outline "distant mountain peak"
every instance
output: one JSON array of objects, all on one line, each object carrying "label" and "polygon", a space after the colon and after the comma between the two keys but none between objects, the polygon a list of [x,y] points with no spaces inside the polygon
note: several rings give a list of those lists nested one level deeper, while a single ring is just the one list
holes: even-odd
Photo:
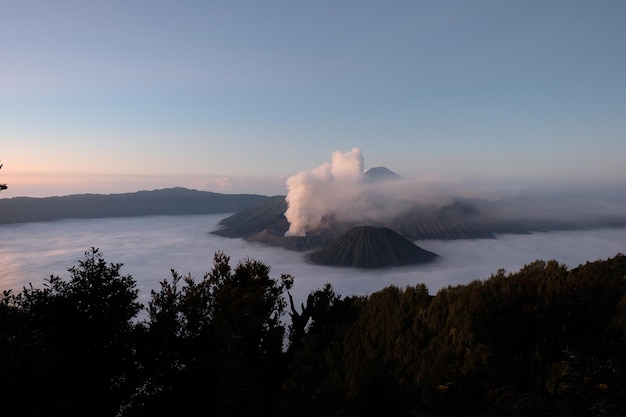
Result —
[{"label": "distant mountain peak", "polygon": [[368,182],[376,182],[394,180],[401,179],[402,177],[391,170],[385,167],[374,167],[367,170],[364,174]]}]

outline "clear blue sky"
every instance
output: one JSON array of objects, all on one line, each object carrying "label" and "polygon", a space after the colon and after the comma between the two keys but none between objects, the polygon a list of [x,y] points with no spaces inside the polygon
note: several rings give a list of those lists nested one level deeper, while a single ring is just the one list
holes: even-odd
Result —
[{"label": "clear blue sky", "polygon": [[1,197],[20,195],[54,195],[75,192],[119,192],[179,185],[224,192],[280,193],[287,176],[328,162],[332,151],[360,147],[367,167],[383,165],[406,177],[432,180],[503,179],[518,181],[618,181],[626,178],[626,2],[616,1],[213,1],[107,0],[9,1],[0,2],[0,159],[3,164],[0,181],[10,185]]}]

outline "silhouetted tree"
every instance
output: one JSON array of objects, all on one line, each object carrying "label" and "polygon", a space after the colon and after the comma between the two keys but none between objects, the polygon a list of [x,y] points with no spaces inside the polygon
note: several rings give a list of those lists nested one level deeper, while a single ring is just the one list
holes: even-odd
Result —
[{"label": "silhouetted tree", "polygon": [[422,285],[402,290],[391,286],[353,303],[353,317],[347,320],[335,312],[326,332],[319,332],[313,313],[314,299],[327,300],[325,311],[336,312],[341,303],[327,289],[313,293],[299,312],[292,305],[291,357],[283,393],[283,414],[326,415],[377,415],[382,414],[436,416],[522,416],[571,415],[582,416],[623,415],[626,396],[626,295],[626,257],[619,255],[612,259],[586,264],[572,270],[554,261],[536,261],[511,274],[500,271],[486,280],[442,289],[433,298]]},{"label": "silhouetted tree", "polygon": [[30,286],[17,295],[5,291],[1,304],[2,330],[3,381],[11,381],[2,386],[2,394],[11,393],[11,400],[2,406],[15,407],[13,415],[58,415],[71,416],[80,415],[113,416],[128,387],[125,381],[134,373],[133,320],[142,307],[137,301],[136,283],[131,276],[121,276],[120,271],[121,264],[107,264],[98,249],[92,247],[77,265],[69,269],[70,279],[66,281],[57,276],[50,276],[41,289]]},{"label": "silhouetted tree", "polygon": [[278,408],[285,359],[283,349],[285,326],[282,320],[286,306],[284,295],[294,282],[291,276],[283,275],[278,279],[270,278],[270,267],[259,261],[248,259],[240,262],[233,270],[230,265],[230,258],[221,252],[216,252],[213,269],[198,283],[190,276],[182,277],[172,270],[172,281],[162,281],[160,291],[154,291],[148,308],[147,341],[142,349],[143,365],[145,377],[133,400],[126,407],[129,415],[153,415],[159,412],[169,411],[190,415],[245,415]]},{"label": "silhouetted tree", "polygon": [[[8,188],[6,184],[0,184],[0,191],[4,190]],[[0,169],[1,169],[3,165],[1,162],[0,165]]]},{"label": "silhouetted tree", "polygon": [[149,302],[147,319],[137,324],[137,315],[141,308],[134,279],[120,274],[121,264],[107,264],[98,249],[91,248],[70,272],[68,281],[52,275],[41,289],[30,286],[17,293],[6,289],[0,296],[0,394],[3,415],[43,416],[262,415],[319,415],[522,416],[572,415],[581,416],[626,415],[626,255],[585,264],[571,270],[555,261],[535,261],[508,275],[502,270],[483,281],[445,288],[432,297],[423,284],[401,289],[392,286],[365,296],[341,298],[329,284],[312,293],[298,309],[290,296],[291,323],[287,337],[283,316],[287,307],[285,296],[294,281],[289,275],[271,279],[269,266],[246,258],[233,269],[228,256],[216,252],[213,269],[198,281],[172,271],[171,279],[164,280]]},{"label": "silhouetted tree", "polygon": [[333,353],[342,342],[345,333],[357,318],[365,298],[361,297],[349,297],[343,298],[336,293],[329,283],[322,288],[312,292],[307,298],[306,305],[302,304],[300,313],[291,301],[291,311],[292,323],[290,327],[287,372],[284,379],[281,403],[281,412],[285,415],[299,414],[305,416],[332,415],[342,415],[345,411],[345,392],[343,384],[337,380],[343,368],[341,364],[342,358]]}]

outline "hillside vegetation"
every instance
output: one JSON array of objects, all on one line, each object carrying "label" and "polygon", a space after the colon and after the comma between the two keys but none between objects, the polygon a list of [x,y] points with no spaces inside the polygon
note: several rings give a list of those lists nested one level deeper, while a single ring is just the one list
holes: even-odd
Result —
[{"label": "hillside vegetation", "polygon": [[286,274],[272,279],[269,266],[248,258],[231,267],[229,257],[219,252],[214,255],[214,267],[200,280],[173,272],[152,295],[147,306],[139,305],[135,280],[121,273],[121,264],[106,263],[101,253],[93,247],[79,264],[71,268],[69,278],[50,277],[42,288],[28,287],[19,292],[5,291],[0,300],[0,393],[4,415],[37,416],[273,415],[336,416],[388,415],[399,416],[591,416],[626,415],[626,256],[621,254],[571,269],[554,261],[536,261],[511,274],[500,270],[487,279],[443,289],[433,296],[422,283],[404,288],[388,287],[367,296],[340,296],[328,285],[311,293],[301,306],[294,305],[289,292],[295,278]]}]

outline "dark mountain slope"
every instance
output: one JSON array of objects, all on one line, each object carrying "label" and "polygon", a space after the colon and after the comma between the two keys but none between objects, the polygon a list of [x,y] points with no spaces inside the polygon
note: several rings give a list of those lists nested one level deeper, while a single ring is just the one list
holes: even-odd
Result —
[{"label": "dark mountain slope", "polygon": [[343,232],[349,228],[344,225],[334,224],[332,228],[326,228],[315,233],[312,232],[303,237],[289,236],[284,236],[290,226],[284,215],[287,207],[284,196],[275,196],[234,214],[222,220],[219,224],[220,228],[212,232],[219,236],[233,238],[244,238],[248,240],[272,246],[277,246],[292,250],[308,250],[326,245],[336,238]]},{"label": "dark mountain slope", "polygon": [[119,194],[86,194],[41,198],[20,197],[5,199],[0,199],[0,224],[46,221],[68,218],[134,217],[135,216],[158,215],[205,214],[237,212],[270,198],[266,196],[243,194],[224,194],[178,188],[158,190]]},{"label": "dark mountain slope", "polygon": [[284,196],[274,196],[266,199],[252,206],[242,210],[222,220],[219,224],[220,228],[211,233],[225,237],[237,238],[244,237],[249,237],[265,230],[274,235],[283,236],[288,229],[289,225],[284,215],[287,208],[287,204]]},{"label": "dark mountain slope", "polygon": [[462,202],[455,202],[442,207],[422,207],[416,206],[411,210],[389,221],[385,225],[393,229],[412,240],[425,240],[429,239],[442,240],[487,238],[493,238],[493,224],[487,222],[481,212],[472,206]]},{"label": "dark mountain slope", "polygon": [[424,263],[434,260],[438,255],[422,249],[389,228],[363,226],[352,228],[330,244],[319,251],[309,254],[309,259],[313,262],[318,264],[338,266],[347,266],[361,268],[381,268],[391,266],[398,266]]}]

